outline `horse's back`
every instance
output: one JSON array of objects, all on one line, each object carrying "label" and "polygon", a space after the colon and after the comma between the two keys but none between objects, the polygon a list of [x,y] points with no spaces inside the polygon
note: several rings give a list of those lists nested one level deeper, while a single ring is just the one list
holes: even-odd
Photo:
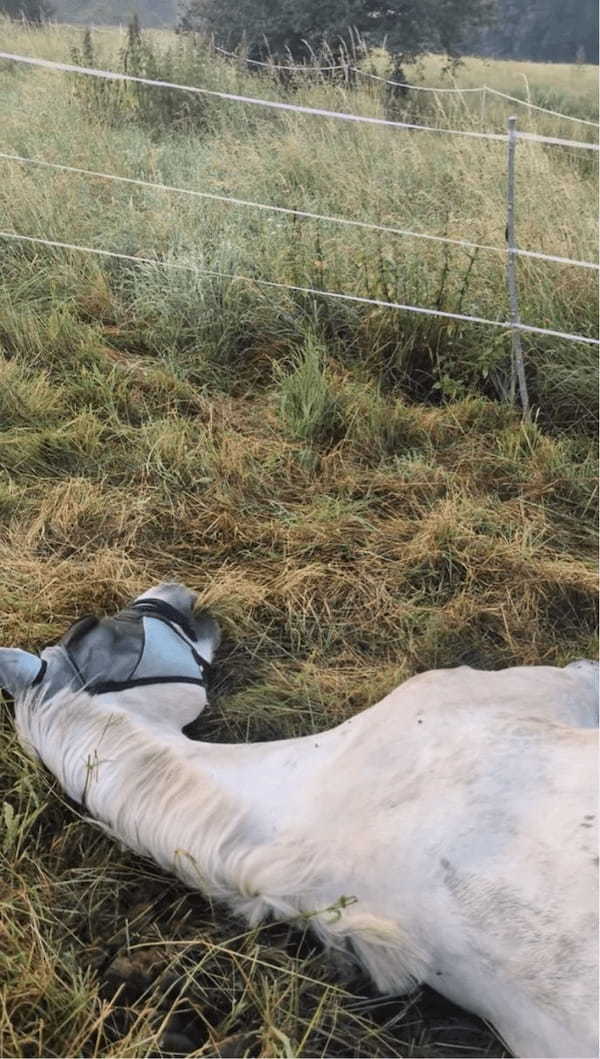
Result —
[{"label": "horse's back", "polygon": [[328,777],[328,797],[319,799],[319,827],[327,829],[326,815],[336,822],[328,837],[334,862],[348,866],[351,890],[364,908],[401,927],[408,923],[419,950],[428,953],[428,984],[493,1021],[517,1055],[595,1055],[597,1046],[597,848],[595,834],[597,806],[597,732],[577,722],[588,715],[592,697],[587,676],[541,666],[538,672],[517,669],[500,674],[481,674],[470,670],[438,671],[415,678],[351,723],[363,722],[345,735],[337,769]]}]

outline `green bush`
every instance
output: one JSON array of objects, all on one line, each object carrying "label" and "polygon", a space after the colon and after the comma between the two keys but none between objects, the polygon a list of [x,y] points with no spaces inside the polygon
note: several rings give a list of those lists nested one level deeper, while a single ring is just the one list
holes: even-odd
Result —
[{"label": "green bush", "polygon": [[[112,81],[75,75],[75,92],[84,107],[97,119],[114,124],[136,122],[157,133],[161,131],[205,131],[209,128],[214,110],[212,100],[205,96],[142,84]],[[206,85],[209,53],[207,41],[195,34],[178,35],[172,45],[163,48],[142,31],[137,15],[133,15],[129,23],[125,45],[120,51],[116,71],[137,77],[197,86]],[[99,65],[92,30],[86,29],[81,48],[72,48],[72,61],[77,65],[95,67]]]}]

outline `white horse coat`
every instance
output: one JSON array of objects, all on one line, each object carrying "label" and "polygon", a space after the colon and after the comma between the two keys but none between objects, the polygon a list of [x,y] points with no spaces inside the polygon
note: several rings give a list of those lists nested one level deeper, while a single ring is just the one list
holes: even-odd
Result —
[{"label": "white horse coat", "polygon": [[[64,691],[46,679],[62,648],[50,648],[47,671],[40,676],[39,659],[13,649],[0,650],[0,682],[14,694],[20,739],[36,752],[70,795],[127,846],[150,857],[191,886],[224,900],[253,925],[268,915],[292,920],[306,918],[327,945],[358,961],[385,993],[402,993],[423,982],[492,1023],[516,1057],[586,1057],[598,1055],[597,1009],[597,789],[595,665],[581,661],[565,668],[521,667],[486,673],[464,667],[420,674],[394,690],[378,704],[329,731],[301,738],[260,744],[222,745],[190,741],[180,729],[196,717],[207,701],[200,678],[157,675],[167,656],[137,659],[146,677],[98,684],[94,694],[63,679]],[[183,612],[179,587],[162,586],[143,596],[164,599]],[[201,661],[212,657],[216,639],[213,628],[200,626]]]}]

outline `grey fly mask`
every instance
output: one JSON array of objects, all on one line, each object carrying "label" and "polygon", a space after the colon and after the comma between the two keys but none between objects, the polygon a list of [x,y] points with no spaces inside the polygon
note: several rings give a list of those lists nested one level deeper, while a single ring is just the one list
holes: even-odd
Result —
[{"label": "grey fly mask", "polygon": [[219,642],[219,629],[213,619],[206,614],[195,616],[193,610],[197,595],[179,584],[161,584],[140,596],[113,617],[84,617],[75,622],[58,643],[43,650],[40,657],[11,647],[0,649],[0,683],[13,697],[36,688],[44,700],[60,691],[85,689],[93,695],[146,684],[183,683],[205,686],[210,664],[205,655],[212,656]]}]

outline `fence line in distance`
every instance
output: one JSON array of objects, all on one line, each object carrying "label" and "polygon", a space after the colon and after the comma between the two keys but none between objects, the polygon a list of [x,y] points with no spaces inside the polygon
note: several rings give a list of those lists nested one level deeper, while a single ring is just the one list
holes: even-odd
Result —
[{"label": "fence line in distance", "polygon": [[[315,108],[279,101],[273,101],[210,89],[93,68],[0,51],[0,58],[48,69],[121,82],[131,82],[172,89],[289,112],[294,112],[357,123],[400,128],[424,132],[447,134],[506,143],[507,134],[452,129],[428,126],[319,108]],[[568,140],[519,132],[519,138],[532,141],[598,151],[599,145],[581,141]]]},{"label": "fence line in distance", "polygon": [[448,87],[419,85],[408,82],[401,82],[380,76],[350,64],[341,64],[326,66],[296,65],[284,65],[247,58],[217,46],[214,49],[221,54],[247,63],[265,68],[292,72],[315,73],[328,72],[338,70],[348,70],[359,75],[391,86],[404,88],[416,91],[444,94],[489,93],[532,109],[563,119],[591,126],[600,129],[600,123],[556,111],[505,93],[484,83],[483,85],[475,87]]},{"label": "fence line in distance", "polygon": [[416,85],[406,82],[399,82],[364,71],[357,67],[350,67],[353,71],[371,79],[393,86],[405,88],[417,91],[425,91],[437,93],[488,93],[519,104],[528,108],[560,118],[591,126],[596,129],[600,129],[600,123],[572,115],[568,115],[510,95],[490,86],[486,83],[478,87],[464,88],[447,88]]},{"label": "fence line in distance", "polygon": [[345,63],[322,66],[298,65],[283,65],[272,62],[251,59],[226,50],[219,46],[215,45],[215,51],[221,54],[247,63],[247,64],[259,66],[263,68],[292,72],[308,72],[312,73],[329,72],[337,70],[346,70],[351,68]]}]

